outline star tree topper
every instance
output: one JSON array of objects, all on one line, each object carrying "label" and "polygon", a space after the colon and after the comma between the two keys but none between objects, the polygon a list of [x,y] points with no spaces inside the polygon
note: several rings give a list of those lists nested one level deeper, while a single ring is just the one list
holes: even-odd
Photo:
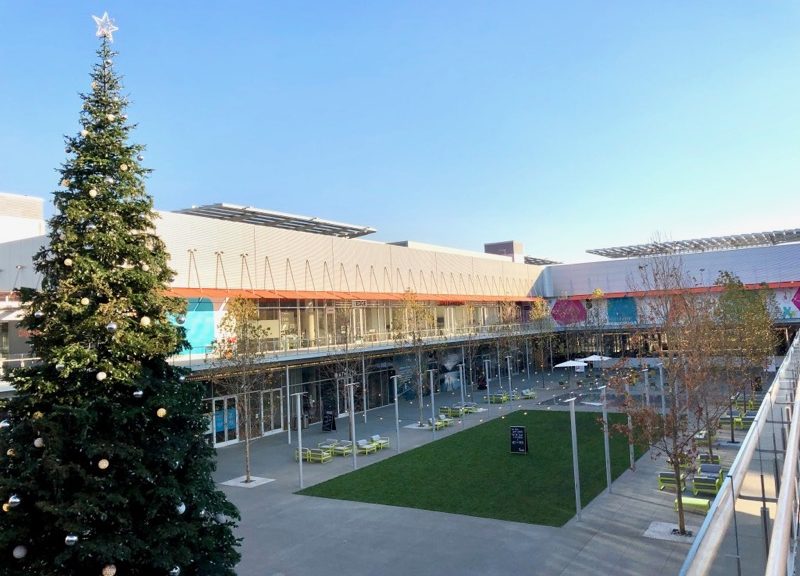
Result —
[{"label": "star tree topper", "polygon": [[105,11],[102,17],[92,16],[97,26],[96,37],[107,37],[110,42],[113,42],[113,32],[118,30],[118,29]]}]

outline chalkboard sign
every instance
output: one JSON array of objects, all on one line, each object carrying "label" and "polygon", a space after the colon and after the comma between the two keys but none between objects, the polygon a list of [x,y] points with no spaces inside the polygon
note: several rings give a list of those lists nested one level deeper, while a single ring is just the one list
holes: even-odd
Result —
[{"label": "chalkboard sign", "polygon": [[527,454],[528,450],[526,427],[524,426],[510,426],[510,447],[511,453],[520,454]]},{"label": "chalkboard sign", "polygon": [[326,411],[323,416],[322,431],[328,432],[336,430],[336,423],[334,415],[332,411]]}]

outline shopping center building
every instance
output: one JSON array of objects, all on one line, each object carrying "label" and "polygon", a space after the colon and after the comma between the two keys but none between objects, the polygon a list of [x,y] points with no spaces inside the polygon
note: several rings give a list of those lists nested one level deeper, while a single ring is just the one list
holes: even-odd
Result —
[{"label": "shopping center building", "polygon": [[[412,241],[387,243],[368,240],[373,228],[246,207],[219,204],[158,213],[157,232],[166,243],[175,275],[170,292],[186,300],[185,328],[190,347],[172,360],[193,369],[193,378],[208,380],[209,439],[218,447],[240,441],[236,406],[243,398],[209,378],[220,366],[213,344],[220,336],[219,323],[231,298],[242,297],[256,301],[265,337],[261,343],[261,381],[248,400],[257,411],[257,435],[269,435],[285,429],[289,420],[289,396],[296,392],[306,392],[303,411],[310,424],[322,419],[324,413],[345,414],[345,383],[356,381],[356,410],[364,411],[392,403],[391,376],[400,375],[401,395],[416,395],[412,374],[416,358],[437,371],[436,386],[447,388],[457,382],[462,364],[468,383],[505,373],[524,373],[530,377],[569,357],[599,353],[617,357],[650,354],[658,342],[633,343],[629,335],[646,320],[639,316],[650,291],[641,281],[643,271],[656,257],[678,257],[690,283],[686,290],[713,292],[720,271],[734,273],[746,286],[770,289],[777,307],[776,324],[788,346],[800,317],[800,230],[795,230],[592,250],[587,251],[605,260],[564,264],[526,256],[519,241],[487,243],[485,253],[428,245]],[[25,332],[17,326],[22,314],[14,290],[41,282],[32,265],[33,254],[46,242],[41,199],[0,194],[3,240],[0,244],[0,348],[4,371],[30,361]],[[421,307],[421,324],[411,330],[407,315]]]}]

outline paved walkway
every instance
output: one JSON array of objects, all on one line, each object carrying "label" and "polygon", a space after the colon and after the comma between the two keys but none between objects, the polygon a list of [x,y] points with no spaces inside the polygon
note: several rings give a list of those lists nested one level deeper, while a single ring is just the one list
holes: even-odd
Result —
[{"label": "paved walkway", "polygon": [[[299,488],[298,464],[292,458],[298,435],[292,431],[293,446],[288,445],[286,432],[252,442],[252,475],[275,480],[254,488],[222,487],[243,514],[237,535],[243,537],[242,558],[237,570],[240,576],[294,576],[324,574],[356,576],[385,576],[508,575],[513,574],[583,576],[589,574],[640,575],[676,575],[691,544],[644,537],[653,522],[675,523],[674,493],[658,492],[656,476],[664,464],[644,455],[634,471],[628,470],[614,482],[611,494],[604,492],[583,509],[580,522],[575,518],[557,528],[419,510],[294,495]],[[394,407],[389,406],[357,416],[357,439],[376,433],[391,437],[392,449],[357,458],[359,467],[396,455]],[[466,416],[463,423],[435,433],[440,437],[519,408],[545,409],[536,402],[561,391],[540,389],[537,401],[521,401],[502,406],[492,405],[490,411]],[[304,485],[309,486],[353,469],[351,457],[337,457],[329,464],[304,464]],[[243,446],[239,445],[218,449],[218,469],[214,478],[220,482],[243,475]],[[303,446],[314,446],[327,437],[347,438],[347,419],[337,420],[338,432],[321,432],[319,423],[303,431]],[[433,432],[401,428],[400,447],[404,451],[431,441]],[[416,404],[401,403],[401,427],[417,420]],[[437,394],[436,405],[454,403],[461,398]],[[704,517],[688,513],[688,524],[699,527]],[[733,453],[723,456],[723,462],[733,460]],[[475,482],[481,482],[480,470],[475,471]],[[524,382],[515,382],[515,387],[526,387]]]}]

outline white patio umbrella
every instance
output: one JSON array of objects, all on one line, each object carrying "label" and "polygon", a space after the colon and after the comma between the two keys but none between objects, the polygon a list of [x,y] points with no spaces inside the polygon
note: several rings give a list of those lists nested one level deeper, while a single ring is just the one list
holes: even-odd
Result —
[{"label": "white patio umbrella", "polygon": [[580,361],[587,362],[598,362],[610,360],[613,358],[601,355],[594,354],[587,357],[579,359]]},{"label": "white patio umbrella", "polygon": [[580,360],[569,360],[555,365],[554,367],[557,368],[580,367],[584,367],[588,365],[586,361]]},{"label": "white patio umbrella", "polygon": [[[572,368],[585,367],[588,365],[586,362],[579,360],[569,360],[555,365],[554,368]],[[571,387],[571,372],[569,376],[570,382]]]}]

